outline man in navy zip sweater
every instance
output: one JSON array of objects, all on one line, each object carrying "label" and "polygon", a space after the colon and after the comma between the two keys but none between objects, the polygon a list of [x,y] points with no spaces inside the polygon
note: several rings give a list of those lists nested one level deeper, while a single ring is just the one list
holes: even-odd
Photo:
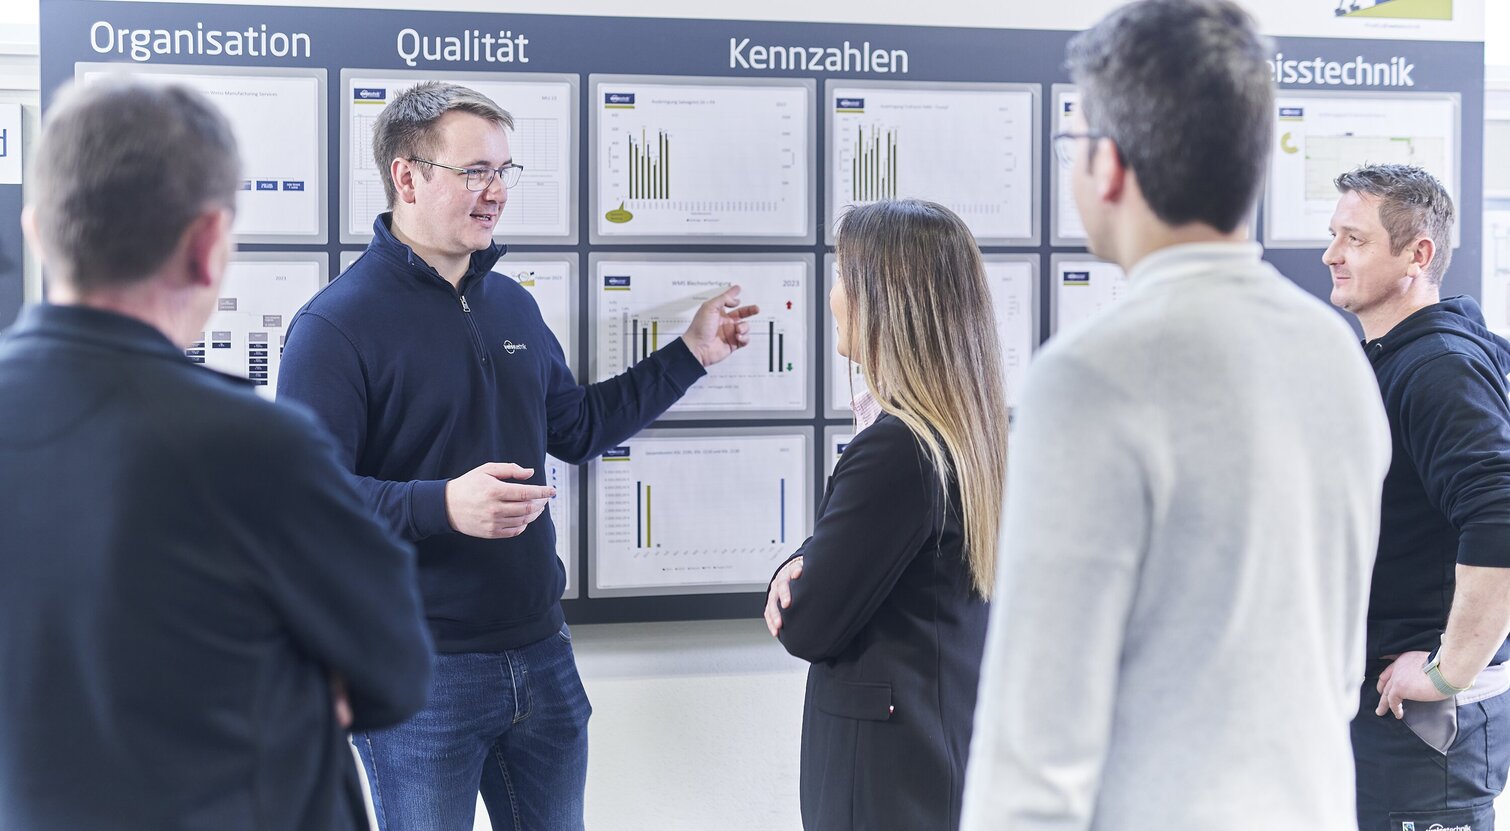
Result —
[{"label": "man in navy zip sweater", "polygon": [[569,463],[582,463],[641,430],[674,403],[706,370],[747,342],[750,307],[739,307],[737,286],[701,306],[685,335],[616,378],[578,385],[532,297],[512,280],[488,274],[505,249],[493,242],[493,229],[521,168],[512,161],[505,129],[512,119],[488,98],[453,84],[425,83],[401,93],[385,108],[374,130],[374,153],[393,211],[376,218],[372,245],[347,271],[311,300],[290,325],[279,383],[280,399],[304,402],[328,425],[369,506],[419,549],[419,576],[427,618],[439,653],[426,709],[401,727],[358,735],[380,825],[387,831],[471,829],[479,787],[496,828],[581,829],[586,766],[586,723],[591,710],[578,676],[559,602],[564,585],[541,467],[547,452]]},{"label": "man in navy zip sweater", "polygon": [[1440,300],[1440,284],[1450,259],[1453,203],[1438,181],[1418,167],[1378,164],[1341,175],[1336,184],[1342,195],[1332,221],[1333,242],[1324,255],[1333,277],[1332,302],[1357,316],[1365,332],[1365,351],[1375,370],[1391,427],[1394,456],[1383,489],[1380,541],[1372,579],[1367,628],[1368,671],[1353,728],[1359,831],[1441,828],[1492,829],[1494,799],[1504,787],[1510,760],[1510,667],[1510,502],[1510,407],[1507,403],[1510,344],[1487,330],[1479,307],[1469,296]]}]

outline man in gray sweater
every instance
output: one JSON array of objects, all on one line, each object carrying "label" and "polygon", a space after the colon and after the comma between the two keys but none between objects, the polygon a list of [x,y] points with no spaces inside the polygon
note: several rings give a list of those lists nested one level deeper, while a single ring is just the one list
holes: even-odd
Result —
[{"label": "man in gray sweater", "polygon": [[1070,43],[1069,64],[1082,95],[1082,125],[1056,139],[1094,253],[1121,265],[1131,278],[1129,296],[1085,325],[1059,334],[1030,371],[1010,459],[998,586],[987,644],[964,806],[964,829],[1099,829],[1103,831],[1354,829],[1353,764],[1347,724],[1357,708],[1368,582],[1378,534],[1380,491],[1391,453],[1388,426],[1367,364],[1344,321],[1262,261],[1244,226],[1263,177],[1275,112],[1265,43],[1246,14],[1228,0],[1144,0],[1125,6]]}]

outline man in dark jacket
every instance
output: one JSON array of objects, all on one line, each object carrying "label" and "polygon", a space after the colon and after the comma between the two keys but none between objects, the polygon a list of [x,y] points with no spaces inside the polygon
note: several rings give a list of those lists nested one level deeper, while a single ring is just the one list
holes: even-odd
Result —
[{"label": "man in dark jacket", "polygon": [[35,160],[26,232],[49,268],[50,303],[30,308],[0,345],[0,655],[0,828],[33,831],[88,829],[341,831],[367,827],[345,726],[366,729],[397,723],[423,705],[431,646],[421,620],[413,552],[374,522],[338,467],[333,449],[308,414],[259,399],[247,383],[195,367],[181,350],[201,338],[226,268],[240,165],[228,123],[205,99],[182,87],[115,80],[60,93],[50,109]]},{"label": "man in dark jacket", "polygon": [[1360,831],[1441,828],[1487,829],[1493,826],[1493,799],[1503,790],[1510,761],[1510,667],[1510,520],[1510,408],[1507,404],[1510,343],[1487,330],[1479,306],[1468,296],[1440,299],[1440,287],[1450,259],[1454,207],[1440,183],[1423,169],[1402,165],[1374,165],[1343,174],[1335,182],[1342,195],[1330,226],[1334,239],[1324,256],[1333,278],[1332,302],[1356,316],[1364,329],[1364,349],[1375,370],[1391,427],[1394,457],[1384,485],[1380,541],[1372,580],[1367,636],[1368,675],[1362,687],[1360,711],[1352,724]]},{"label": "man in dark jacket", "polygon": [[336,437],[342,462],[372,510],[418,548],[425,611],[436,645],[435,673],[424,712],[396,729],[364,732],[356,739],[370,778],[380,827],[388,831],[451,831],[471,828],[479,789],[496,827],[557,831],[582,828],[590,706],[578,674],[560,603],[565,578],[546,504],[553,491],[543,483],[546,453],[570,463],[584,462],[644,428],[674,402],[713,365],[747,342],[750,307],[737,307],[737,286],[703,304],[681,337],[616,378],[579,386],[531,295],[511,279],[489,273],[505,250],[492,239],[511,187],[521,174],[508,146],[509,114],[485,96],[457,85],[429,82],[394,95],[377,120],[371,145],[392,210],[375,218],[373,241],[361,258],[306,305],[290,327],[279,380],[279,398],[308,404]]}]

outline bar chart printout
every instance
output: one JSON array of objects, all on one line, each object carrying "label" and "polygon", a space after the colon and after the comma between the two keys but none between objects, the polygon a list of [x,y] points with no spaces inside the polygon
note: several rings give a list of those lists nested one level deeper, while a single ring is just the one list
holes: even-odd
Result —
[{"label": "bar chart printout", "polygon": [[671,198],[669,184],[670,142],[665,131],[657,131],[654,144],[655,151],[652,156],[649,140],[642,134],[641,139],[637,145],[632,135],[628,139],[629,169],[629,192],[631,200],[653,199],[662,200]]},{"label": "bar chart printout", "polygon": [[873,124],[868,131],[862,126],[856,126],[851,163],[851,177],[850,198],[852,203],[863,203],[897,198],[897,154],[896,133],[894,129],[881,130]]},{"label": "bar chart printout", "polygon": [[191,361],[202,364],[211,369],[249,379],[260,394],[271,399],[275,392],[287,328],[294,315],[320,288],[323,279],[318,261],[291,261],[233,260],[228,265],[215,311],[207,322],[200,341],[190,345],[186,352]]},{"label": "bar chart printout", "polygon": [[698,586],[741,588],[764,586],[777,566],[807,537],[810,474],[804,435],[640,436],[605,453],[596,464],[595,583],[599,589],[638,589]]},{"label": "bar chart printout", "polygon": [[[571,85],[564,81],[487,81],[470,78],[450,79],[437,75],[434,80],[451,80],[482,93],[510,113],[514,123],[507,131],[512,159],[525,168],[517,184],[508,191],[507,202],[495,230],[495,237],[563,237],[569,235],[575,172],[572,166],[572,131],[575,118]],[[372,149],[372,136],[377,117],[399,94],[418,83],[421,79],[371,76],[347,78],[346,88],[349,116],[346,153],[349,175],[346,216],[347,234],[369,236],[375,216],[388,209],[384,188]],[[434,160],[460,166],[472,160]]]},{"label": "bar chart printout", "polygon": [[596,232],[603,236],[713,236],[800,237],[808,234],[810,179],[809,161],[810,93],[806,86],[685,85],[596,82],[593,105],[598,107],[596,145]]},{"label": "bar chart printout", "polygon": [[844,87],[832,88],[828,95],[832,112],[829,164],[830,222],[837,223],[848,207],[891,198],[921,198],[941,203],[959,215],[977,237],[984,239],[1025,239],[1033,236],[1033,199],[1034,95],[1029,91],[956,88]]},{"label": "bar chart printout", "polygon": [[740,304],[759,306],[759,314],[749,319],[750,343],[712,367],[669,412],[731,412],[806,411],[809,405],[809,363],[810,277],[806,263],[795,260],[751,262],[716,261],[658,261],[601,259],[597,263],[596,380],[615,376],[682,335],[700,305],[735,283],[741,287]]}]

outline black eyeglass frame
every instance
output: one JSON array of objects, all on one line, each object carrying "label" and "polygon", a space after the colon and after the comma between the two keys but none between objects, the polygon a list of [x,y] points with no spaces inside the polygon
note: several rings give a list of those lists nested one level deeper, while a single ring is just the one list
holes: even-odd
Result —
[{"label": "black eyeglass frame", "polygon": [[501,179],[505,189],[510,189],[517,184],[524,170],[524,166],[511,162],[498,168],[465,168],[448,165],[417,157],[410,157],[406,160],[412,163],[421,163],[455,172],[466,177],[465,187],[471,192],[480,192],[486,190],[496,178]]},{"label": "black eyeglass frame", "polygon": [[1056,157],[1061,167],[1068,168],[1073,160],[1072,152],[1066,142],[1070,140],[1087,139],[1093,141],[1105,138],[1115,140],[1111,135],[1097,132],[1058,132],[1050,136],[1050,141]]}]

